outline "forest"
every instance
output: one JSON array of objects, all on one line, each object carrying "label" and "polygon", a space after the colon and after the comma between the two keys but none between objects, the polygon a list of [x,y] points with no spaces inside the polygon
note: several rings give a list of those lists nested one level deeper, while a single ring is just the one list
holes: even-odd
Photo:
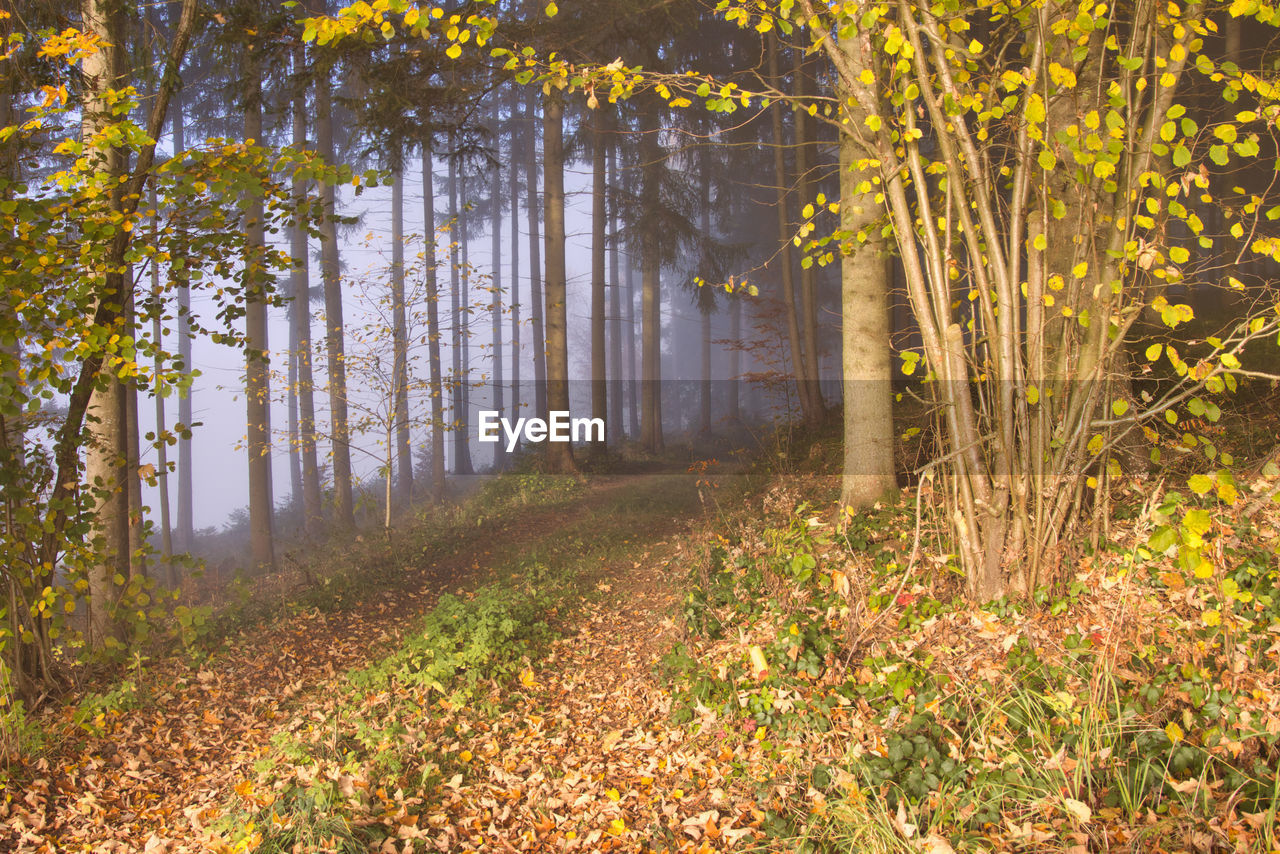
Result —
[{"label": "forest", "polygon": [[775,851],[1280,852],[1280,9],[1262,0],[862,0],[449,0],[77,0],[0,0],[0,850],[47,852]]}]

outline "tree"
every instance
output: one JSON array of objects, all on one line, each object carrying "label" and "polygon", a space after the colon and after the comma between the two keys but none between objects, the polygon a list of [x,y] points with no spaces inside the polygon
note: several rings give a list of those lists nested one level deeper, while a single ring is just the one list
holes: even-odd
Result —
[{"label": "tree", "polygon": [[[245,317],[246,364],[245,379],[249,499],[250,554],[254,567],[273,569],[275,564],[273,525],[274,505],[272,484],[269,412],[270,394],[267,318],[268,285],[260,265],[265,248],[264,214],[260,195],[251,192],[246,200],[247,241],[245,263],[246,302]],[[243,23],[249,28],[249,36],[243,46],[244,133],[246,147],[260,144],[262,135],[262,48],[257,35],[266,23],[256,13]]]},{"label": "tree", "polygon": [[[1231,63],[1215,61],[1204,48],[1209,26],[1202,6],[1096,10],[1091,16],[1044,2],[1016,8],[1001,2],[982,2],[943,22],[932,9],[900,3],[865,13],[848,5],[819,9],[802,0],[795,7],[814,43],[835,66],[841,99],[840,128],[861,147],[855,193],[879,202],[903,260],[910,302],[923,337],[923,352],[908,354],[906,369],[925,366],[947,438],[947,454],[934,465],[947,475],[947,515],[971,597],[984,599],[1050,582],[1080,532],[1091,503],[1119,471],[1112,452],[1125,434],[1179,406],[1206,410],[1202,396],[1235,388],[1244,344],[1276,323],[1260,316],[1203,343],[1195,356],[1149,346],[1148,359],[1167,354],[1180,382],[1169,392],[1135,407],[1124,393],[1125,367],[1142,312],[1152,308],[1172,330],[1194,316],[1190,306],[1172,304],[1162,291],[1166,282],[1189,283],[1195,267],[1188,249],[1166,243],[1166,228],[1180,221],[1207,252],[1216,246],[1194,208],[1214,199],[1212,169],[1261,154],[1259,121],[1274,108],[1275,89]],[[1177,97],[1188,75],[1199,75],[1233,100],[1247,94],[1254,106],[1201,132]],[[1049,259],[1051,221],[1067,217],[1077,198],[1088,198],[1089,225],[1076,221],[1072,251]],[[1242,236],[1261,213],[1259,204],[1224,201]],[[1278,245],[1262,239],[1249,249],[1273,257]],[[872,241],[875,229],[862,227],[855,239]],[[1078,99],[1079,109],[1056,109]]]},{"label": "tree", "polygon": [[[547,400],[549,411],[569,412],[569,371],[567,337],[567,281],[565,252],[563,119],[564,105],[558,91],[552,90],[543,101],[544,212],[545,226],[545,289]],[[576,470],[571,445],[566,442],[549,442],[546,451],[549,470],[558,473],[568,473]]]},{"label": "tree", "polygon": [[[301,497],[304,527],[311,536],[319,534],[323,523],[321,487],[317,454],[310,303],[311,294],[308,257],[308,237],[305,222],[298,220],[290,230],[292,261],[290,296],[291,349],[295,366],[296,397],[298,413],[298,431],[297,444],[300,460]],[[296,88],[291,106],[292,145],[299,151],[306,149],[306,95],[309,89],[306,76],[305,47],[299,42],[293,47],[292,60]],[[301,209],[307,196],[306,184],[301,176],[295,176],[292,187],[294,204]]]},{"label": "tree", "polygon": [[593,175],[592,194],[591,341],[591,415],[606,424],[606,437],[592,446],[595,454],[603,453],[610,429],[616,434],[621,425],[612,421],[608,407],[606,356],[606,234],[608,223],[606,213],[606,117],[604,111],[597,109],[592,117],[591,142]]},{"label": "tree", "polygon": [[[332,433],[331,453],[334,488],[333,521],[341,528],[353,528],[355,524],[347,404],[343,302],[341,288],[341,269],[337,237],[336,195],[334,185],[325,183],[321,187],[321,196],[324,212],[321,228],[321,259],[324,288],[326,335],[326,366]],[[335,155],[333,132],[332,73],[333,59],[322,51],[319,65],[320,73],[316,82],[316,130],[318,151],[325,161],[332,163]]]}]

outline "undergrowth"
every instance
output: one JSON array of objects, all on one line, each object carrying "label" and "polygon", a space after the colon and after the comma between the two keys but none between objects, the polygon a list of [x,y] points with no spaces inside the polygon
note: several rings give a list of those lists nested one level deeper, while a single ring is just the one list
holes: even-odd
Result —
[{"label": "undergrowth", "polygon": [[712,544],[691,572],[683,612],[689,638],[664,660],[677,687],[673,718],[700,731],[748,729],[774,754],[790,778],[783,797],[776,780],[756,784],[779,844],[795,849],[873,851],[946,850],[1274,850],[1280,780],[1280,680],[1276,672],[1280,615],[1280,540],[1273,512],[1249,518],[1204,488],[1187,497],[1172,492],[1128,514],[1131,521],[1059,588],[1038,590],[1030,601],[1003,599],[976,608],[961,601],[957,576],[940,543],[928,542],[908,576],[913,507],[903,503],[855,517],[842,531],[790,494],[774,494],[774,514]]}]

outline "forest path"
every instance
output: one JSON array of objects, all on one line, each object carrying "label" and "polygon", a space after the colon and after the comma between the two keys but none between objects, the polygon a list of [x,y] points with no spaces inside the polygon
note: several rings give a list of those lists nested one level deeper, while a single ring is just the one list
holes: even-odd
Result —
[{"label": "forest path", "polygon": [[[581,628],[558,642],[514,706],[497,719],[473,752],[479,763],[486,757],[523,755],[523,765],[487,764],[488,782],[452,787],[430,824],[454,845],[505,849],[523,835],[554,836],[589,851],[636,836],[632,829],[688,812],[647,792],[680,788],[659,783],[698,774],[679,754],[679,735],[661,727],[669,702],[653,678],[652,665],[675,629],[668,615],[678,594],[665,558],[666,538],[702,515],[694,478],[684,474],[646,474],[595,479],[576,500],[486,521],[454,542],[441,542],[405,570],[402,585],[339,611],[288,614],[238,635],[196,669],[180,657],[147,664],[135,674],[141,705],[104,708],[87,735],[67,710],[64,727],[76,737],[25,773],[23,790],[0,793],[0,851],[80,851],[199,850],[204,826],[222,814],[238,783],[253,776],[253,764],[269,751],[274,736],[308,726],[308,708],[334,690],[346,671],[367,665],[395,643],[444,592],[482,585],[498,563],[568,547],[590,551],[612,546],[612,566],[600,566],[598,584],[607,597],[576,616]],[[506,820],[487,831],[468,830],[475,808],[486,809],[495,785],[520,780],[506,806]],[[599,804],[582,799],[596,789],[605,792]]]}]

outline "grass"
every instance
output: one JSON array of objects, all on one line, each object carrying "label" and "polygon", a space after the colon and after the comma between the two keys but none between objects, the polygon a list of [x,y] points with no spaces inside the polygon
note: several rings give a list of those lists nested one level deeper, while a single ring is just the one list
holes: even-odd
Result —
[{"label": "grass", "polygon": [[[497,559],[484,582],[467,591],[444,595],[409,634],[366,666],[338,676],[321,709],[309,711],[305,727],[290,727],[274,738],[271,752],[256,764],[256,779],[244,783],[222,826],[227,841],[253,851],[286,851],[299,842],[300,827],[324,826],[326,835],[364,850],[399,831],[384,813],[392,792],[415,793],[410,804],[438,796],[442,782],[469,771],[469,756],[457,748],[455,734],[498,712],[521,685],[522,671],[539,658],[584,600],[593,595],[603,567],[674,527],[671,519],[696,512],[697,497],[690,481],[677,488],[662,477],[648,477],[629,487],[605,488],[554,537],[535,538]],[[492,513],[496,503],[521,508],[548,495],[539,474],[494,484],[473,499]],[[496,514],[477,523],[481,528],[502,517]]]}]

